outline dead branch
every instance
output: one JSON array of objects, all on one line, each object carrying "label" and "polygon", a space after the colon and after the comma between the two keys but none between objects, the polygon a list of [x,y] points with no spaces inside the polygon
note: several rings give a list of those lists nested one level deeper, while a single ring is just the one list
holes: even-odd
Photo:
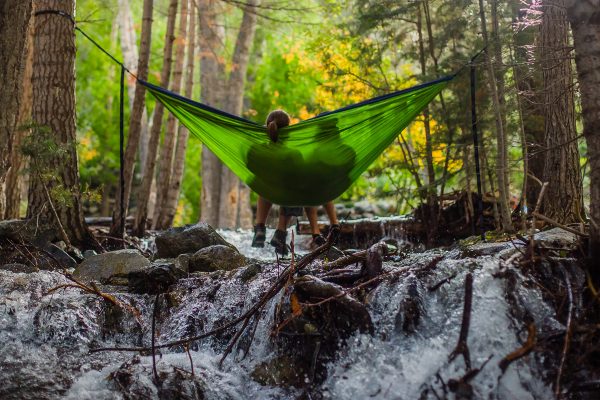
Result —
[{"label": "dead branch", "polygon": [[364,261],[366,259],[367,251],[368,250],[364,250],[347,256],[341,257],[336,260],[323,264],[323,268],[325,271],[329,271],[337,269],[342,268],[349,265]]},{"label": "dead branch", "polygon": [[499,366],[504,373],[509,365],[513,362],[527,355],[532,351],[535,346],[537,342],[537,337],[535,324],[532,321],[528,326],[528,336],[526,341],[524,345],[518,349],[512,352],[507,355],[499,362]]},{"label": "dead branch", "polygon": [[533,215],[531,232],[529,244],[530,244],[530,252],[531,262],[534,262],[535,238],[536,215],[539,211],[542,201],[544,195],[549,182],[543,182],[536,204],[535,208],[532,214]]},{"label": "dead branch", "polygon": [[560,383],[565,364],[568,351],[572,334],[572,325],[573,303],[573,296],[571,283],[568,272],[562,264],[559,264],[559,268],[564,278],[567,292],[568,305],[568,309],[566,325],[566,331],[563,348],[562,350],[560,363],[557,375],[555,386],[555,395],[558,399],[560,395]]},{"label": "dead branch", "polygon": [[471,362],[469,349],[467,343],[469,327],[470,327],[470,321],[472,305],[473,283],[473,277],[471,273],[467,273],[465,280],[465,291],[463,315],[462,320],[458,343],[452,352],[449,357],[449,362],[455,359],[457,355],[461,354],[463,356],[467,369],[471,371]]},{"label": "dead branch", "polygon": [[584,237],[588,237],[589,235],[585,233],[569,227],[554,220],[536,211],[535,211],[531,214],[534,216],[556,227],[558,227],[571,233]]}]

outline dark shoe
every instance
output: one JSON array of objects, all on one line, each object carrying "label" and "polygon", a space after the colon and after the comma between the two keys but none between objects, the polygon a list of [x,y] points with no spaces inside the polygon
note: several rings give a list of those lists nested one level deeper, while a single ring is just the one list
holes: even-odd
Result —
[{"label": "dark shoe", "polygon": [[266,228],[264,224],[259,224],[254,227],[254,234],[251,247],[257,247],[261,248],[264,247],[265,242],[266,238]]},{"label": "dark shoe", "polygon": [[317,246],[321,246],[325,244],[326,243],[326,239],[320,234],[314,234],[312,235],[313,239],[313,243]]},{"label": "dark shoe", "polygon": [[276,230],[270,242],[270,244],[274,247],[276,252],[282,256],[287,256],[288,250],[286,241],[287,235],[287,231]]}]

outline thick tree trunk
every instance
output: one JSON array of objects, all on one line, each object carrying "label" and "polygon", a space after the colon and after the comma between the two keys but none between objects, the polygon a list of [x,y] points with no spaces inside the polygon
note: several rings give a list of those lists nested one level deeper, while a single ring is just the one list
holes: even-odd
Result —
[{"label": "thick tree trunk", "polygon": [[2,90],[0,90],[0,103],[2,107],[0,114],[0,218],[4,213],[4,196],[3,189],[7,172],[10,166],[12,145],[16,130],[19,111],[19,103],[22,91],[27,36],[32,7],[32,1],[14,0],[4,0],[0,6],[0,82],[2,82]]},{"label": "thick tree trunk", "polygon": [[[127,143],[125,151],[124,162],[124,173],[125,181],[123,209],[127,212],[129,206],[135,163],[136,155],[140,141],[140,133],[142,129],[142,122],[145,106],[145,88],[141,85],[136,85],[133,104],[131,109]],[[137,67],[137,76],[141,79],[146,80],[148,76],[148,66],[150,51],[152,22],[153,0],[144,0],[143,16],[141,36],[140,51]],[[119,217],[121,206],[120,196],[120,187],[117,192],[110,234],[114,236],[120,236],[124,229],[121,225],[121,221]]]},{"label": "thick tree trunk", "polygon": [[[217,22],[218,9],[216,0],[198,0],[200,63],[201,102],[216,107],[222,107],[221,101],[224,78],[224,67],[223,62],[219,57],[223,44],[223,34]],[[201,173],[202,183],[200,219],[213,226],[219,226],[219,203],[221,180],[222,163],[207,147],[203,146],[202,151],[202,168]]]},{"label": "thick tree trunk", "polygon": [[[240,26],[232,59],[232,69],[227,84],[227,101],[225,105],[225,110],[235,115],[240,115],[242,111],[244,88],[251,46],[256,28],[257,17],[255,7],[259,4],[259,0],[248,0],[245,7],[242,21]],[[247,211],[250,207],[249,190],[243,190],[244,185],[236,175],[228,168],[224,166],[221,173],[221,181],[219,211],[219,228],[238,228],[243,222],[246,228],[252,225],[252,220],[241,221],[241,217],[252,213]]]},{"label": "thick tree trunk", "polygon": [[[75,38],[73,21],[63,16],[55,14],[42,14],[35,17],[34,63],[33,68],[33,96],[32,119],[38,125],[48,127],[56,142],[65,148],[65,155],[58,155],[48,162],[50,167],[56,174],[50,181],[38,174],[32,174],[29,195],[28,217],[34,217],[52,224],[60,222],[71,244],[89,243],[91,236],[84,221],[82,208],[76,147],[75,114]],[[66,0],[59,2],[51,0],[45,0],[35,3],[38,10],[49,9],[61,11],[69,15],[74,15],[75,5],[74,0]],[[68,206],[61,202],[50,202],[47,193],[60,186],[61,190],[69,193],[70,200]],[[55,212],[60,220],[56,222]]]},{"label": "thick tree trunk", "polygon": [[[496,129],[497,156],[496,163],[496,167],[499,196],[499,210],[501,229],[509,232],[513,230],[508,202],[509,188],[507,180],[506,137],[503,122],[503,111],[500,93],[493,62],[487,50],[485,52],[485,60],[488,70],[490,90],[493,104]],[[479,0],[479,5],[481,28],[485,46],[489,43],[483,0]]]},{"label": "thick tree trunk", "polygon": [[26,54],[20,102],[17,126],[13,136],[13,145],[11,156],[10,167],[6,176],[5,191],[5,202],[4,219],[15,219],[20,217],[21,195],[25,187],[25,181],[24,177],[25,171],[26,161],[20,148],[21,142],[26,133],[25,129],[19,129],[19,127],[31,121],[32,99],[33,49],[33,16],[29,22],[29,27],[27,35]]},{"label": "thick tree trunk", "polygon": [[600,0],[568,0],[567,4],[568,16],[572,29],[575,49],[575,58],[580,90],[584,131],[587,144],[588,157],[590,166],[590,227],[591,231],[590,248],[595,257],[600,256],[600,96],[598,90],[600,86]]},{"label": "thick tree trunk", "polygon": [[[154,114],[148,147],[148,153],[146,161],[146,167],[137,198],[137,212],[134,227],[134,231],[136,235],[141,236],[145,233],[148,211],[147,209],[155,167],[158,146],[161,131],[164,112],[164,106],[157,102],[154,112]],[[160,85],[164,87],[168,87],[171,73],[172,55],[172,50],[174,39],[175,24],[178,0],[170,0],[167,22],[167,28],[165,36],[165,44],[163,56],[163,62]]]},{"label": "thick tree trunk", "polygon": [[545,0],[543,4],[543,13],[540,34],[541,57],[544,87],[543,89],[544,101],[545,153],[544,180],[549,183],[544,199],[543,214],[561,223],[581,222],[583,215],[582,181],[580,173],[578,143],[575,122],[574,95],[571,61],[569,55],[570,51],[568,47],[569,36],[568,23],[564,0]]},{"label": "thick tree trunk", "polygon": [[[179,125],[177,139],[177,143],[170,182],[170,186],[164,208],[164,221],[166,226],[171,226],[176,213],[185,163],[185,157],[189,135],[187,128],[183,125]],[[196,31],[196,16],[194,3],[192,3],[190,9],[190,15],[189,17],[190,23],[188,31],[186,74],[185,92],[184,93],[185,97],[191,98],[193,90],[194,67],[196,43],[195,39]]]},{"label": "thick tree trunk", "polygon": [[[177,121],[173,115],[169,114],[166,127],[163,144],[161,148],[157,181],[157,196],[155,209],[153,215],[153,229],[165,229],[169,227],[165,206],[169,195],[172,166],[177,135]],[[187,34],[188,8],[188,0],[181,0],[180,17],[178,36],[175,46],[175,64],[172,78],[171,91],[176,93],[180,93],[181,89]]]}]

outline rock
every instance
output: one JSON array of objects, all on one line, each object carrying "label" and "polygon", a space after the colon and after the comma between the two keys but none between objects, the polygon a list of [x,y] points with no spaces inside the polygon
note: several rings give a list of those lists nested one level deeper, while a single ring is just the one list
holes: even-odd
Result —
[{"label": "rock", "polygon": [[54,240],[58,237],[58,232],[52,225],[40,225],[37,220],[26,220],[14,219],[10,220],[0,221],[0,237],[4,237],[19,242],[28,242],[40,247],[43,247],[45,244]]},{"label": "rock", "polygon": [[77,262],[73,258],[57,245],[52,243],[47,243],[42,249],[47,253],[44,258],[41,259],[38,265],[39,269],[48,270],[76,268],[77,266]]},{"label": "rock", "polygon": [[271,360],[260,364],[255,367],[251,374],[252,379],[264,386],[303,387],[308,377],[307,372],[303,366],[298,364],[293,358],[286,355],[282,355]]},{"label": "rock", "polygon": [[156,294],[166,292],[170,286],[177,282],[178,280],[187,275],[186,273],[177,267],[175,263],[164,263],[158,264],[154,263],[148,268],[128,273],[128,284],[130,292],[139,293]]},{"label": "rock", "polygon": [[86,259],[91,257],[97,255],[97,252],[93,250],[85,250],[83,253],[83,258]]},{"label": "rock", "polygon": [[18,263],[11,263],[0,266],[0,270],[4,270],[9,271],[15,273],[29,273],[38,272],[39,268],[36,267]]},{"label": "rock", "polygon": [[229,246],[221,245],[213,245],[200,250],[191,256],[189,260],[189,272],[209,272],[222,270],[229,271],[239,268],[246,263],[246,258],[237,251],[236,249]]},{"label": "rock", "polygon": [[156,237],[155,242],[157,249],[156,258],[174,258],[185,253],[193,253],[208,246],[219,245],[234,247],[223,239],[211,226],[202,222],[197,224],[183,227],[171,228],[161,233]]},{"label": "rock", "polygon": [[535,239],[537,243],[545,247],[550,247],[571,249],[575,247],[579,241],[579,237],[576,235],[560,228],[554,228],[549,230],[540,232],[535,234]]},{"label": "rock", "polygon": [[239,279],[243,282],[247,282],[254,278],[258,273],[262,272],[262,267],[260,263],[254,263],[252,264],[251,264],[243,270],[242,271],[239,275]]},{"label": "rock", "polygon": [[370,315],[364,304],[355,299],[349,295],[344,293],[344,289],[339,285],[324,281],[314,276],[306,275],[296,279],[294,285],[294,291],[298,296],[301,303],[308,303],[328,298],[335,298],[322,306],[308,308],[304,315],[306,317],[313,321],[315,326],[329,326],[330,332],[321,332],[324,341],[329,339],[335,341],[349,337],[353,332],[357,330],[363,333],[373,333],[374,329]]},{"label": "rock", "polygon": [[146,268],[150,265],[150,261],[141,255],[139,251],[130,249],[109,252],[89,257],[82,262],[74,271],[74,277],[87,281],[96,280],[102,282],[106,281],[111,277],[115,275],[125,277],[131,272],[140,270]]}]

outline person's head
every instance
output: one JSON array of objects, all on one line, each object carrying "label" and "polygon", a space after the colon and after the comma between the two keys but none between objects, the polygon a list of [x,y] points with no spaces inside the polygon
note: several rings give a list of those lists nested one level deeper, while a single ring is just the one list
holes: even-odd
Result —
[{"label": "person's head", "polygon": [[273,110],[268,116],[266,122],[267,132],[272,141],[276,142],[278,138],[278,129],[288,126],[290,123],[290,117],[285,111],[281,110]]}]

